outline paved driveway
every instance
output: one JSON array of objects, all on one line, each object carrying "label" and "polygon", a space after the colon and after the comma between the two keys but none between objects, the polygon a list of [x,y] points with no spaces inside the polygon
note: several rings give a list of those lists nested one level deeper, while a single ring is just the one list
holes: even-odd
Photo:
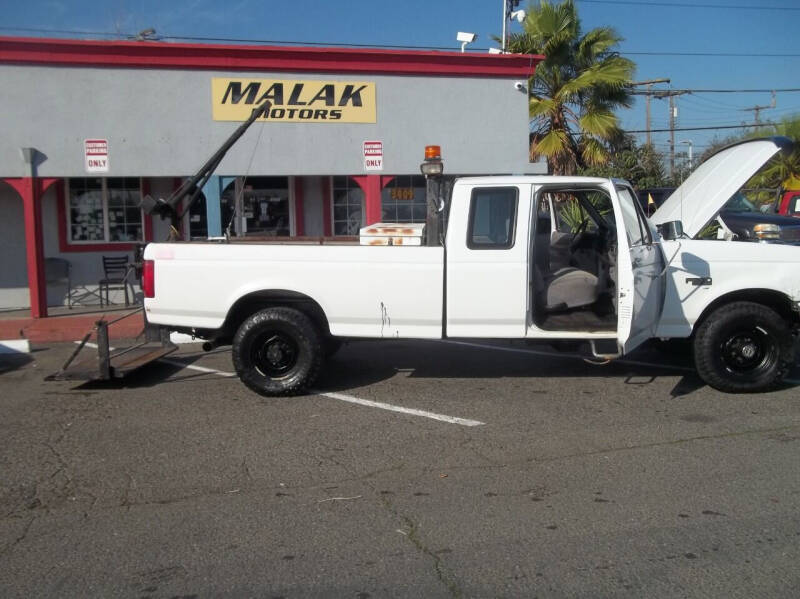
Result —
[{"label": "paved driveway", "polygon": [[229,352],[199,353],[196,344],[132,377],[127,386],[43,382],[72,349],[58,344],[20,359],[0,361],[0,597],[112,597],[796,597],[800,592],[800,393],[793,386],[765,395],[723,395],[702,385],[680,357],[641,352],[630,361],[601,367],[525,345],[487,346],[477,342],[364,342],[348,345],[328,364],[317,393],[301,398],[269,399],[254,395],[232,377]]}]

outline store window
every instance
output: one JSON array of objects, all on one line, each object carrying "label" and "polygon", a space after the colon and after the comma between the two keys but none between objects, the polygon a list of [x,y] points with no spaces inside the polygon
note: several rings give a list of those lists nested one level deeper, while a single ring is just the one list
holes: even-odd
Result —
[{"label": "store window", "polygon": [[[196,202],[190,207],[188,215],[190,239],[208,239],[208,227],[206,201],[205,195],[201,193]],[[220,201],[221,223],[222,234],[225,234],[225,230],[232,222],[234,212],[233,203],[234,194],[232,190],[229,193],[223,194]]]},{"label": "store window", "polygon": [[[248,177],[241,182],[241,207],[240,234],[245,235],[270,236],[291,236],[291,207],[288,177]],[[223,194],[223,230],[227,225],[231,212],[225,210],[225,204],[232,206],[231,199],[236,185],[231,184]]]},{"label": "store window", "polygon": [[354,236],[359,234],[359,230],[365,223],[365,213],[364,206],[365,194],[358,184],[351,177],[341,176],[335,176],[332,181],[333,189],[333,235],[343,235]]},{"label": "store window", "polygon": [[396,176],[381,192],[382,208],[382,218],[384,222],[395,223],[424,223],[426,219],[426,184],[424,176]]},{"label": "store window", "polygon": [[79,244],[119,242],[124,243],[143,241],[143,215],[141,209],[141,187],[139,178],[83,178],[67,180],[67,226],[70,243]]}]

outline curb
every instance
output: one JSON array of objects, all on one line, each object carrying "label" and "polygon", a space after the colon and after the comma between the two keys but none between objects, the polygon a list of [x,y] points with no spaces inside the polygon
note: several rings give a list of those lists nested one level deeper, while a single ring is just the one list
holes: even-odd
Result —
[{"label": "curb", "polygon": [[27,339],[17,339],[15,340],[0,340],[0,355],[7,354],[30,353],[30,345]]}]

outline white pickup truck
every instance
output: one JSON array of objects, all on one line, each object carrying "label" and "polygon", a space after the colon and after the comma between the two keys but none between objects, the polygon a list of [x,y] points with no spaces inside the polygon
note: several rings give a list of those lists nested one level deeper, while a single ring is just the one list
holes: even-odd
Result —
[{"label": "white pickup truck", "polygon": [[300,394],[312,385],[325,361],[343,338],[474,338],[587,341],[594,356],[613,358],[627,353],[648,339],[691,338],[697,371],[706,383],[725,392],[763,391],[775,387],[794,364],[794,348],[800,317],[800,246],[732,241],[708,233],[721,206],[773,155],[791,143],[781,137],[736,144],[710,157],[648,220],[627,181],[596,178],[541,176],[499,176],[456,179],[443,215],[447,221],[443,246],[427,247],[247,242],[151,243],[144,249],[144,305],[148,321],[222,344],[232,343],[233,363],[243,383],[264,395]]}]

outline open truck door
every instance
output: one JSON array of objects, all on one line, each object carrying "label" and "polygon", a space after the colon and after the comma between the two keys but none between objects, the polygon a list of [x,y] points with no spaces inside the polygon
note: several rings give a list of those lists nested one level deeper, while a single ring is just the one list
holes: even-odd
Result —
[{"label": "open truck door", "polygon": [[632,190],[627,183],[615,181],[614,189],[616,197],[616,217],[618,232],[618,306],[618,345],[623,354],[627,354],[653,336],[663,307],[665,259],[656,232],[645,216]]}]

